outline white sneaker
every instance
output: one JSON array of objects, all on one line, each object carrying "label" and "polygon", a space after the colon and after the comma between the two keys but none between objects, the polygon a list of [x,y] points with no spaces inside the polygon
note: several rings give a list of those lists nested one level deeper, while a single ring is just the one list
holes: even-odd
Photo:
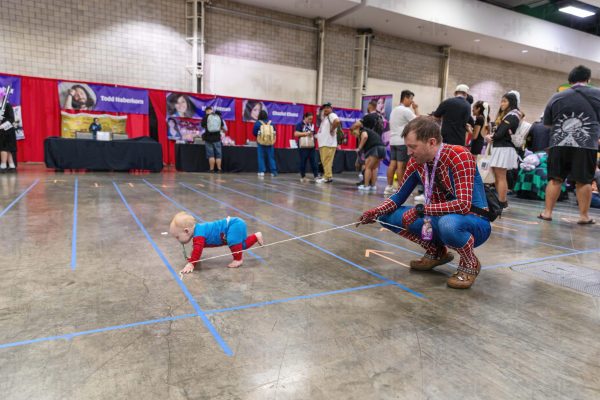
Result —
[{"label": "white sneaker", "polygon": [[321,177],[315,179],[315,183],[324,183],[325,179]]},{"label": "white sneaker", "polygon": [[425,202],[425,196],[423,195],[418,195],[414,197],[414,202],[417,203],[421,203],[421,204]]},{"label": "white sneaker", "polygon": [[303,178],[305,177],[301,178],[300,179],[300,183],[306,183],[307,182],[307,178]]},{"label": "white sneaker", "polygon": [[370,186],[369,189],[369,191],[374,192],[378,191],[377,190],[377,187],[375,186]]},{"label": "white sneaker", "polygon": [[369,186],[361,185],[360,185],[356,188],[360,191],[369,191]]},{"label": "white sneaker", "polygon": [[393,186],[391,185],[387,185],[384,190],[384,194],[386,195],[393,194],[395,191]]},{"label": "white sneaker", "polygon": [[258,172],[258,177],[264,177],[265,173],[264,175],[264,172]]}]

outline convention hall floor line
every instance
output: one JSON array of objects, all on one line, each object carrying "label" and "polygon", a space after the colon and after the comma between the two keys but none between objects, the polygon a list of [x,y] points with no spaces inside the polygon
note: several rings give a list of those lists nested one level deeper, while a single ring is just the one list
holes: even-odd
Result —
[{"label": "convention hall floor line", "polygon": [[[542,203],[514,200],[504,219],[495,222],[491,239],[477,251],[485,269],[469,291],[448,290],[444,281],[454,270],[450,264],[428,273],[411,272],[405,265],[422,252],[417,247],[375,225],[330,229],[356,221],[362,210],[381,202],[382,194],[360,194],[353,184],[355,176],[347,174],[330,185],[300,184],[297,174],[259,180],[255,174],[191,174],[168,171],[161,174],[55,173],[37,165],[26,165],[17,175],[0,174],[0,391],[2,399],[544,399],[600,399],[600,239],[600,226],[577,226],[575,206],[561,203],[552,224],[535,219]],[[252,249],[239,269],[226,269],[230,256],[205,261],[199,270],[179,281],[178,272],[185,264],[180,244],[165,234],[172,216],[181,209],[189,211],[203,221],[238,215],[247,222],[249,232],[262,231],[267,243],[297,238],[274,246]],[[228,248],[206,249],[205,258],[229,252]]]}]

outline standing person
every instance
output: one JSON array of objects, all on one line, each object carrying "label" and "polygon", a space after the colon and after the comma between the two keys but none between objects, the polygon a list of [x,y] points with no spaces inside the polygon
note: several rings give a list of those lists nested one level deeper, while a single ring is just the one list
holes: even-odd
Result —
[{"label": "standing person", "polygon": [[471,153],[475,155],[481,154],[485,143],[484,138],[488,135],[489,131],[490,118],[489,115],[490,108],[488,103],[483,101],[477,101],[473,106],[473,114],[475,118],[473,129],[473,137],[470,145]]},{"label": "standing person", "polygon": [[202,137],[205,143],[206,156],[209,161],[209,168],[211,172],[220,173],[222,172],[222,152],[221,131],[223,128],[223,120],[217,113],[213,112],[212,107],[208,106],[205,110],[205,116],[202,120],[201,125],[205,130]]},{"label": "standing person", "polygon": [[528,138],[528,146],[529,150],[535,153],[542,152],[546,151],[548,149],[550,140],[550,128],[544,125],[543,120],[543,113],[539,120],[534,122],[531,127],[529,131]]},{"label": "standing person", "polygon": [[444,143],[456,145],[465,146],[466,142],[467,126],[471,117],[471,107],[467,100],[469,88],[466,84],[459,84],[454,93],[455,97],[444,100],[432,114],[435,118],[442,121],[441,131]]},{"label": "standing person", "polygon": [[391,149],[390,164],[387,170],[387,185],[384,191],[385,196],[394,193],[393,183],[395,174],[399,183],[401,183],[408,159],[407,149],[402,134],[405,126],[413,119],[419,115],[418,106],[414,101],[414,93],[409,90],[403,90],[401,93],[400,105],[393,109],[390,116],[390,151]]},{"label": "standing person", "polygon": [[363,121],[363,125],[372,126],[372,129],[381,136],[384,130],[384,120],[383,115],[379,113],[377,108],[378,102],[372,99],[367,106],[367,113],[363,116],[362,121]]},{"label": "standing person", "polygon": [[518,168],[518,155],[511,139],[511,135],[515,133],[523,116],[517,105],[517,96],[513,93],[508,92],[504,95],[501,100],[500,106],[493,130],[493,134],[486,136],[485,139],[489,145],[493,145],[491,152],[490,165],[494,174],[495,182],[495,186],[502,209],[508,208],[507,195],[508,190],[507,171]]},{"label": "standing person", "polygon": [[0,95],[0,173],[16,171],[16,167],[14,162],[13,155],[17,150],[16,141],[16,130],[13,125],[15,121],[13,108],[8,100],[9,93],[6,92],[6,89],[1,88]]},{"label": "standing person", "polygon": [[351,132],[357,139],[359,143],[356,151],[359,153],[364,151],[365,157],[364,184],[359,186],[358,185],[358,190],[376,192],[376,185],[380,161],[385,157],[386,150],[380,135],[372,129],[372,126],[363,125],[363,122],[357,121],[351,126]]},{"label": "standing person", "polygon": [[552,212],[560,194],[562,182],[569,176],[576,182],[576,193],[580,215],[577,224],[595,224],[588,214],[592,196],[591,182],[594,178],[600,134],[600,89],[588,87],[591,77],[591,69],[581,65],[574,68],[570,73],[568,79],[572,87],[552,96],[547,105],[544,114],[544,124],[551,128],[550,144],[548,152],[548,174],[549,182],[546,189],[545,210],[537,217],[547,221],[552,220]]},{"label": "standing person", "polygon": [[306,184],[307,180],[305,177],[306,173],[306,160],[310,161],[311,170],[312,170],[315,182],[318,176],[318,167],[316,159],[314,137],[313,113],[308,112],[303,115],[303,120],[296,124],[294,135],[298,140],[298,144],[300,159],[300,168],[301,182]]},{"label": "standing person", "polygon": [[97,132],[102,130],[102,127],[100,123],[98,118],[94,118],[93,121],[93,122],[89,127],[89,132],[93,133],[92,134],[93,139],[96,139],[97,137]]},{"label": "standing person", "polygon": [[[267,113],[264,109],[259,112],[258,119],[255,123],[253,130],[253,134],[257,139],[258,172],[258,177],[264,177],[266,169],[265,162],[265,154],[269,162],[269,166],[272,177],[276,177],[278,175],[277,170],[274,152],[274,145],[276,132],[270,121],[269,122]],[[263,144],[259,143],[259,136],[268,137],[267,143],[273,143],[271,144]]]},{"label": "standing person", "polygon": [[331,103],[326,103],[322,105],[323,117],[317,136],[320,157],[324,172],[323,178],[317,180],[317,183],[331,183],[333,175],[332,169],[336,149],[338,145],[336,132],[341,123],[338,116],[333,112]]},{"label": "standing person", "polygon": [[[438,124],[429,117],[417,117],[408,124],[403,133],[408,152],[411,156],[399,191],[374,208],[364,212],[357,224],[365,224],[379,221],[383,227],[423,247],[426,251],[422,259],[410,261],[411,269],[421,271],[429,270],[452,261],[454,257],[448,249],[454,249],[460,256],[458,271],[447,280],[447,285],[452,288],[466,289],[472,286],[481,269],[481,264],[474,252],[474,248],[480,246],[488,239],[491,232],[487,202],[483,183],[477,169],[475,159],[464,146],[444,145]],[[425,182],[425,203],[412,207],[403,205],[419,182]],[[447,198],[450,192],[452,199]]]}]

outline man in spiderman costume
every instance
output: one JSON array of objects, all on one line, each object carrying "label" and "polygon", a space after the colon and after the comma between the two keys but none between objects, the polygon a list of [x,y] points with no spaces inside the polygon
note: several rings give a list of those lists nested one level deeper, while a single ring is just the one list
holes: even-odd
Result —
[{"label": "man in spiderman costume", "polygon": [[[452,261],[454,257],[448,249],[453,249],[461,256],[457,272],[447,280],[447,285],[452,288],[466,289],[471,287],[480,271],[481,265],[474,253],[474,248],[484,243],[491,233],[491,225],[489,220],[473,210],[487,210],[487,202],[483,182],[477,170],[475,159],[465,147],[443,144],[439,126],[432,118],[423,116],[415,118],[404,128],[403,135],[410,159],[399,190],[378,206],[363,213],[357,224],[365,224],[377,221],[384,227],[422,246],[426,251],[422,259],[410,261],[411,269],[422,271],[429,270]],[[425,190],[425,203],[412,207],[403,205],[418,183],[423,183]]]}]

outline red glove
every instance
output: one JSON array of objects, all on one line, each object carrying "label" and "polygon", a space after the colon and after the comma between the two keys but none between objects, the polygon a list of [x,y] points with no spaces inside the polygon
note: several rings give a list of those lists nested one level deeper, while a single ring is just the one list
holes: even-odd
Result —
[{"label": "red glove", "polygon": [[408,210],[403,214],[402,221],[404,227],[408,229],[408,227],[418,219],[418,215],[416,210],[417,209],[413,207]]},{"label": "red glove", "polygon": [[379,217],[390,213],[394,211],[398,208],[397,204],[393,200],[387,199],[381,204],[375,208],[365,211],[359,219],[356,225],[373,223]]}]

